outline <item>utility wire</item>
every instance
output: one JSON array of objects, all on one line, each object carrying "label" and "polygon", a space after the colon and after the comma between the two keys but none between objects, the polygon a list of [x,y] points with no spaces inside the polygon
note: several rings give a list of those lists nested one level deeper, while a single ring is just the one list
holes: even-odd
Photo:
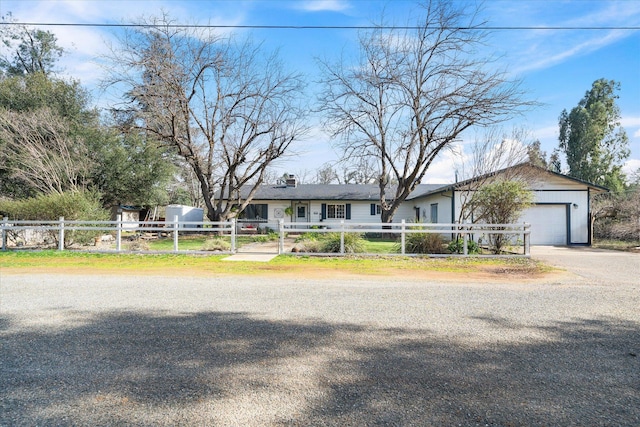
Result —
[{"label": "utility wire", "polygon": [[171,28],[222,29],[265,29],[272,30],[279,29],[290,30],[336,30],[340,29],[369,30],[410,30],[427,29],[460,30],[513,31],[524,30],[604,30],[640,30],[640,26],[449,26],[444,27],[434,26],[378,26],[374,25],[362,26],[318,25],[232,25],[210,24],[147,24],[97,23],[63,23],[27,22],[0,22],[1,25],[42,26],[75,27],[138,28],[152,28],[156,27]]}]

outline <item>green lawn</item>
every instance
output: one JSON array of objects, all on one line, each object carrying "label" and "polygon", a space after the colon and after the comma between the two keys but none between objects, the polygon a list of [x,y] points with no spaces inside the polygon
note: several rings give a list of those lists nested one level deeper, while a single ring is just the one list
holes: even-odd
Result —
[{"label": "green lawn", "polygon": [[[129,241],[123,240],[122,245],[123,249],[128,250],[133,246],[138,249],[153,251],[173,251],[174,245],[173,237],[164,237],[149,239],[141,239]],[[231,240],[230,236],[221,236],[209,235],[211,236],[198,235],[184,236],[179,236],[178,247],[178,251],[197,251],[206,250],[204,247],[206,241],[214,239],[222,239],[230,244]],[[254,242],[263,242],[278,239],[272,235],[254,235],[252,236],[237,236],[236,241],[237,247]],[[116,248],[114,243],[113,248]]]},{"label": "green lawn", "polygon": [[391,254],[400,253],[399,242],[394,239],[365,239],[365,252],[373,254]]},{"label": "green lawn", "polygon": [[131,253],[91,253],[80,251],[66,251],[44,250],[42,251],[12,251],[0,252],[0,270],[18,273],[50,273],[61,272],[65,273],[136,274],[153,274],[186,276],[194,275],[245,274],[268,274],[291,275],[298,277],[306,277],[313,274],[323,277],[336,274],[381,275],[404,277],[408,274],[427,276],[432,272],[455,273],[455,277],[489,271],[500,271],[502,275],[512,272],[529,275],[549,272],[549,268],[531,259],[428,258],[424,257],[317,257],[282,255],[267,263],[243,262],[227,262],[222,260],[229,255],[209,255],[165,254],[147,255]]}]

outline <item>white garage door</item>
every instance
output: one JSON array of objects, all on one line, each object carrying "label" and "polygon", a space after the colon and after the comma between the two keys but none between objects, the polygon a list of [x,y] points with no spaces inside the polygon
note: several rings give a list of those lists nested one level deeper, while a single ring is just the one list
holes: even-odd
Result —
[{"label": "white garage door", "polygon": [[526,222],[531,224],[531,244],[536,245],[567,245],[567,230],[566,205],[538,205],[529,209],[524,213],[519,222]]}]

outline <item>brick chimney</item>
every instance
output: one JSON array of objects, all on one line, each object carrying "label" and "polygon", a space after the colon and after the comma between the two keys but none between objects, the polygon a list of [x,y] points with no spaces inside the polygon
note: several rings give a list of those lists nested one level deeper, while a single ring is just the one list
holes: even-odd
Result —
[{"label": "brick chimney", "polygon": [[294,189],[297,185],[297,181],[294,175],[292,174],[290,174],[286,180],[286,187],[294,187]]}]

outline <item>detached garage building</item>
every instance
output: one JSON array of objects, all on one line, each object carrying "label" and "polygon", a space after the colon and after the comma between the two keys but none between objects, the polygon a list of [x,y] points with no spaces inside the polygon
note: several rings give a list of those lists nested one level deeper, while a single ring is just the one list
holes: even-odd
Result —
[{"label": "detached garage building", "polygon": [[[524,212],[518,222],[526,222],[531,224],[531,244],[538,245],[590,245],[592,240],[590,222],[592,196],[609,191],[605,188],[532,165],[519,165],[491,174],[489,180],[513,172],[513,168],[527,168],[521,175],[529,177],[530,187],[534,194],[534,206]],[[475,182],[488,180],[486,176],[451,185],[411,197],[412,201],[420,206],[422,212],[426,213],[422,219],[428,221],[433,217],[433,210],[437,211],[441,223],[446,218],[450,218],[452,222],[456,221],[465,202],[469,197]]]},{"label": "detached garage building", "polygon": [[[462,207],[479,185],[500,177],[525,176],[535,195],[535,204],[523,214],[518,222],[531,223],[531,245],[591,245],[590,206],[592,196],[608,191],[608,189],[528,164],[522,164],[481,177],[453,184],[419,184],[396,212],[393,222],[408,221],[418,221],[434,223],[454,223],[458,221]],[[251,203],[241,214],[242,221],[265,227],[276,229],[279,220],[298,222],[322,222],[330,228],[340,223],[380,223],[379,189],[378,185],[298,184],[292,175],[283,185],[263,185],[258,188]],[[240,196],[245,199],[250,192],[246,187]]]}]

